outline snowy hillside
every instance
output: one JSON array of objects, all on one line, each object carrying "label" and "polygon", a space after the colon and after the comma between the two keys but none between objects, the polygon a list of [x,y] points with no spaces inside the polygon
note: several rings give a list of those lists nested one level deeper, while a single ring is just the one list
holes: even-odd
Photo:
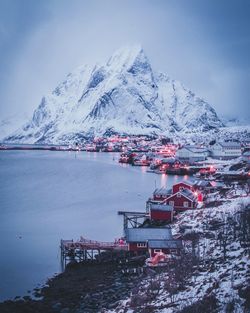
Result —
[{"label": "snowy hillside", "polygon": [[228,118],[222,117],[220,118],[223,123],[226,127],[245,126],[249,125],[250,123],[249,119],[247,118]]},{"label": "snowy hillside", "polygon": [[220,127],[219,129],[215,129],[215,128],[205,132],[203,132],[195,130],[188,130],[186,129],[175,134],[174,139],[175,143],[190,143],[188,144],[196,143],[198,144],[202,143],[206,144],[213,140],[222,141],[229,140],[227,139],[234,140],[243,141],[249,139],[250,137],[250,125],[246,125],[244,126],[234,126]]},{"label": "snowy hillside", "polygon": [[170,267],[162,271],[151,270],[151,276],[141,281],[130,298],[120,302],[116,309],[107,311],[111,313],[117,313],[127,312],[131,313],[140,312],[170,313],[219,312],[232,312],[236,313],[249,312],[249,270],[250,266],[249,259],[249,244],[248,239],[249,225],[245,219],[249,216],[250,200],[246,192],[240,190],[231,190],[231,198],[221,199],[221,205],[193,211],[187,211],[179,215],[172,228],[174,234],[184,233],[186,254],[190,250],[191,256],[195,252],[200,257],[191,270],[192,262],[187,258],[175,263],[175,271]]},{"label": "snowy hillside", "polygon": [[63,82],[56,87],[52,93],[42,98],[40,105],[34,112],[31,120],[10,135],[6,137],[6,141],[27,143],[44,142],[50,143],[75,141],[87,136],[101,135],[113,133],[142,134],[163,134],[167,135],[187,130],[203,131],[223,126],[214,109],[207,103],[181,84],[164,74],[154,72],[143,50],[139,45],[121,49],[114,53],[105,65],[87,66],[81,67],[69,74]]}]

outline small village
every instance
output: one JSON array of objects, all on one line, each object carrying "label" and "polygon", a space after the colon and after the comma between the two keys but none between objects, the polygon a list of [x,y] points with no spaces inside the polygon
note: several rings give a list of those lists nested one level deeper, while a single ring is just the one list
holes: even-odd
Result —
[{"label": "small village", "polygon": [[[243,153],[239,146],[231,143],[238,151],[237,157],[231,152],[231,156],[217,159],[205,156],[204,160],[184,159],[179,155],[178,163],[176,158],[177,152],[167,156],[161,151],[148,163],[139,166],[147,166],[148,171],[163,175],[181,175],[184,179],[173,184],[170,189],[165,187],[155,188],[145,203],[145,211],[117,211],[118,215],[122,217],[123,227],[123,235],[111,242],[103,242],[87,239],[81,236],[79,240],[61,240],[61,258],[63,267],[78,265],[88,266],[93,263],[97,268],[109,264],[117,264],[119,274],[134,287],[127,290],[128,294],[121,300],[109,305],[109,309],[102,312],[143,312],[148,309],[154,312],[183,312],[211,312],[216,308],[225,308],[230,311],[230,307],[238,308],[249,305],[248,298],[249,290],[248,283],[249,279],[250,231],[249,225],[250,193],[250,183],[249,174],[250,166],[249,153],[247,149]],[[145,152],[127,153],[122,152],[118,161],[127,163],[131,166],[136,166],[134,161],[138,156],[145,155]],[[170,168],[177,168],[181,165],[195,169],[188,176],[180,172],[166,172]],[[81,302],[83,307],[92,308],[95,294],[91,293],[86,295]],[[165,162],[168,158],[175,159],[175,163]],[[99,294],[105,298],[104,292],[99,290]],[[165,150],[171,150],[169,146]]]},{"label": "small village", "polygon": [[[240,191],[241,197],[248,197],[250,189],[250,154],[249,147],[246,142],[244,148],[237,142],[215,143],[210,153],[206,148],[188,146],[178,147],[163,140],[165,145],[151,147],[149,153],[144,145],[144,152],[129,150],[120,154],[119,162],[130,164],[134,166],[147,166],[150,173],[184,175],[185,179],[173,185],[171,189],[163,187],[154,190],[145,204],[145,212],[136,212],[118,211],[119,215],[123,216],[123,236],[113,242],[100,242],[86,239],[82,237],[79,241],[67,240],[61,240],[62,259],[66,262],[67,260],[90,261],[99,261],[103,260],[104,251],[112,251],[112,258],[118,254],[118,258],[133,258],[137,257],[140,261],[145,259],[145,266],[161,266],[174,259],[178,258],[185,249],[185,241],[181,233],[172,235],[171,226],[182,213],[189,210],[203,209],[220,204],[222,199],[234,197]],[[138,256],[145,256],[139,259]],[[189,175],[187,180],[185,175]]]}]

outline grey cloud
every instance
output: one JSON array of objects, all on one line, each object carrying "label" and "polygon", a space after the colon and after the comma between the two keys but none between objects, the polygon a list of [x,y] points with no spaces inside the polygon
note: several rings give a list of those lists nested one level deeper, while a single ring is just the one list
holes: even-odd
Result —
[{"label": "grey cloud", "polygon": [[[243,29],[242,22],[239,22],[239,37],[231,30],[235,25],[230,26],[226,17],[217,16],[215,20],[211,15],[210,8],[217,6],[217,1],[209,1],[209,7],[202,10],[201,4],[197,5],[197,1],[156,1],[138,0],[116,1],[112,0],[96,1],[33,1],[31,7],[31,1],[25,0],[22,5],[27,6],[29,14],[24,10],[20,13],[23,19],[27,19],[24,26],[17,27],[20,23],[20,18],[13,17],[0,28],[11,32],[11,41],[5,38],[6,51],[0,51],[1,64],[0,105],[0,117],[25,110],[31,112],[38,104],[42,96],[50,91],[62,80],[66,74],[81,64],[103,62],[119,47],[128,44],[141,43],[145,50],[154,68],[165,72],[172,77],[181,81],[199,95],[212,104],[220,114],[242,116],[250,115],[248,111],[249,97],[247,92],[246,83],[249,78],[249,64],[245,57],[250,45],[248,39],[249,31]],[[218,23],[221,34],[214,34],[214,22]],[[229,46],[237,47],[234,54]],[[243,46],[242,57],[240,51]],[[42,6],[41,12],[38,6]]]}]

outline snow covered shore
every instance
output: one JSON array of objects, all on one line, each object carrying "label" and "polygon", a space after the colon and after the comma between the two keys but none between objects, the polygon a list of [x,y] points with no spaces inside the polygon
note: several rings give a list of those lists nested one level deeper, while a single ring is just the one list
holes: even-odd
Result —
[{"label": "snow covered shore", "polygon": [[154,272],[151,277],[141,282],[136,291],[115,310],[105,312],[156,312],[167,313],[180,312],[184,313],[193,312],[249,312],[250,304],[250,290],[249,286],[250,278],[250,251],[249,247],[250,215],[250,197],[243,193],[232,199],[221,199],[221,204],[216,207],[212,207],[190,211],[180,214],[172,229],[175,234],[182,234],[186,244],[186,252],[196,259],[190,262],[186,257],[182,259],[183,263],[174,265],[174,267],[180,266],[179,273],[186,277],[184,282],[172,268],[162,272]]}]

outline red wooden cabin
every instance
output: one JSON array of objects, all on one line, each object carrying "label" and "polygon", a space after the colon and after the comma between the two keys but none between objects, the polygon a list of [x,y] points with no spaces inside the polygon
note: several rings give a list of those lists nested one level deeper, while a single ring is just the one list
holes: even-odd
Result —
[{"label": "red wooden cabin", "polygon": [[160,227],[156,228],[127,228],[125,231],[126,242],[128,245],[128,250],[131,251],[135,252],[137,254],[143,254],[147,252],[148,250],[148,241],[153,239],[158,240],[172,240],[172,233],[170,228],[164,227],[158,228]]},{"label": "red wooden cabin", "polygon": [[161,188],[159,188],[155,189],[154,193],[153,194],[153,199],[154,201],[158,201],[161,202],[165,200],[172,194],[172,190],[171,189],[167,189],[163,187]]},{"label": "red wooden cabin", "polygon": [[196,190],[194,188],[194,183],[190,182],[186,182],[182,181],[182,182],[177,183],[172,186],[172,188],[173,194],[178,193],[176,192],[181,191],[185,189],[188,189],[192,191]]},{"label": "red wooden cabin", "polygon": [[183,189],[182,191],[178,191],[178,192],[170,196],[165,200],[166,204],[170,205],[174,207],[174,211],[184,211],[189,209],[193,209],[197,207],[197,197],[191,190],[187,189]]},{"label": "red wooden cabin", "polygon": [[151,220],[157,221],[172,222],[173,218],[173,207],[169,205],[165,204],[157,204],[151,203],[149,208],[150,216]]}]

